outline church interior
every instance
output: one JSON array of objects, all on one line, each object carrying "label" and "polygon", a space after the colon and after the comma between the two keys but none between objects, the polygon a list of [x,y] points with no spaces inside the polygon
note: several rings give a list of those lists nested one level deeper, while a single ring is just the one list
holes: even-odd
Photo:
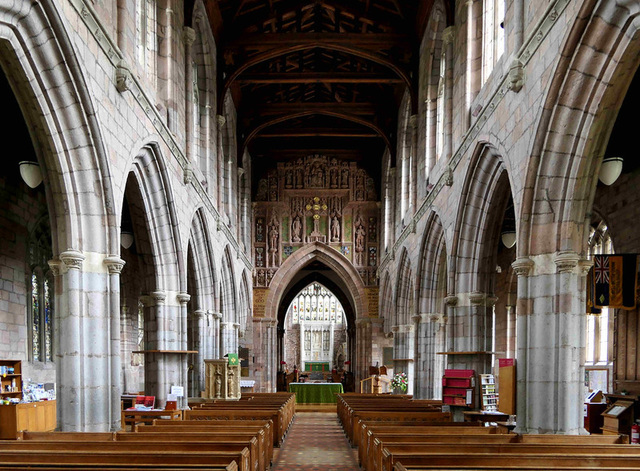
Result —
[{"label": "church interior", "polygon": [[[380,465],[359,425],[372,409],[408,428],[410,420],[481,424],[508,436],[571,436],[579,447],[640,441],[640,339],[638,272],[640,237],[633,228],[640,215],[640,159],[633,160],[634,115],[640,104],[640,2],[634,0],[189,0],[0,0],[0,95],[6,106],[5,135],[17,137],[0,173],[0,438],[19,438],[28,433],[115,434],[139,423],[126,410],[157,412],[156,419],[204,420],[208,402],[256,406],[255,418],[270,421],[276,449],[293,423],[308,442],[323,419],[300,422],[305,410],[317,413],[327,401],[353,447],[354,469],[431,469],[409,456]],[[598,457],[600,470],[640,466],[640,456],[628,451],[627,461]],[[206,469],[267,469],[271,458],[254,450],[257,461]],[[536,455],[530,469],[557,469]],[[21,419],[20,407],[27,405],[32,415]],[[302,469],[289,464],[271,469]]]}]

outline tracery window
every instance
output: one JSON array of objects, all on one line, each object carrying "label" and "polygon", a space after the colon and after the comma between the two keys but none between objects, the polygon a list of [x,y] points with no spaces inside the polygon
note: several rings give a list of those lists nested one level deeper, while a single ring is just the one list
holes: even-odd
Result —
[{"label": "tracery window", "polygon": [[54,314],[53,310],[54,300],[53,279],[47,263],[52,257],[49,226],[45,216],[36,227],[29,239],[29,263],[30,271],[28,281],[29,292],[27,309],[28,315],[30,354],[30,360],[34,362],[53,362],[53,324]]},{"label": "tracery window", "polygon": [[318,283],[312,283],[305,288],[295,297],[290,306],[288,312],[292,317],[293,325],[302,321],[307,322],[330,323],[343,324],[344,312],[342,305],[332,292]]}]

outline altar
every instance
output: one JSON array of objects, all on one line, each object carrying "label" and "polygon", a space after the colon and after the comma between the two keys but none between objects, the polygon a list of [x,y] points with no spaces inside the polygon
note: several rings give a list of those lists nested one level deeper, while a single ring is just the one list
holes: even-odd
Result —
[{"label": "altar", "polygon": [[289,392],[296,394],[296,402],[306,404],[333,403],[337,402],[335,394],[344,392],[343,387],[341,383],[290,383],[288,388]]}]

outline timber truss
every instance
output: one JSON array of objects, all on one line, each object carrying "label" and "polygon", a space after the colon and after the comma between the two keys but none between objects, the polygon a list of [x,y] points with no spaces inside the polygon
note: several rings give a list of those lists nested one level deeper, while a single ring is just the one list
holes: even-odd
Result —
[{"label": "timber truss", "polygon": [[[382,157],[387,148],[394,166],[400,102],[406,90],[410,94],[412,113],[417,112],[418,49],[433,0],[205,0],[208,16],[218,47],[218,113],[222,114],[225,96],[230,92],[237,110],[237,140],[239,157],[248,149],[253,159],[254,175],[274,162],[298,158],[310,153],[324,153],[341,159],[358,160],[374,175],[379,175]],[[190,1],[186,3],[185,17],[190,18]]]}]

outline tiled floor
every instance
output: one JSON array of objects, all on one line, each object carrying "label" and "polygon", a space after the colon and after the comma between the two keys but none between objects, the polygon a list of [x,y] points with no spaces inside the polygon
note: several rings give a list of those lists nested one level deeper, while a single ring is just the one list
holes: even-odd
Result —
[{"label": "tiled floor", "polygon": [[359,467],[357,463],[357,450],[351,448],[341,428],[335,413],[297,412],[296,417],[281,448],[277,452],[272,471],[358,471]]}]

